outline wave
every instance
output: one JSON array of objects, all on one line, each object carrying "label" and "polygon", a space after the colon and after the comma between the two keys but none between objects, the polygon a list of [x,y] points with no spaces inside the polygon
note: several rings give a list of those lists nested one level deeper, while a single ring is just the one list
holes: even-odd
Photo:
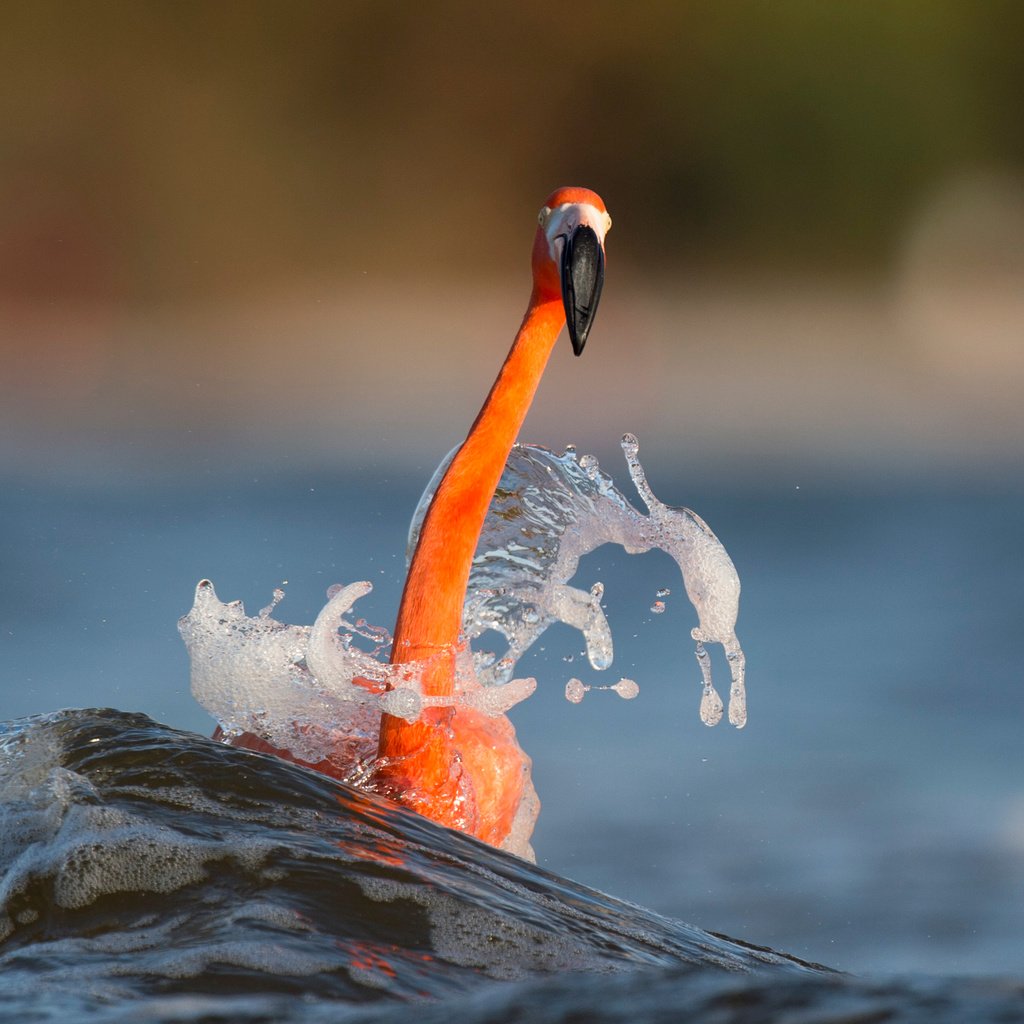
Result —
[{"label": "wave", "polygon": [[[931,1016],[895,1016],[899,1020],[1006,1020],[1024,993],[1017,982],[862,982],[766,949],[708,933],[586,888],[368,794],[292,764],[161,725],[144,716],[108,710],[82,710],[37,716],[0,725],[0,1007],[19,1020],[136,1021],[334,1021],[461,1020],[668,1020],[684,1005],[691,1020],[771,1020],[770,1008],[793,1005],[830,1008],[931,1007]],[[966,1016],[934,1016],[943,1005]]]}]

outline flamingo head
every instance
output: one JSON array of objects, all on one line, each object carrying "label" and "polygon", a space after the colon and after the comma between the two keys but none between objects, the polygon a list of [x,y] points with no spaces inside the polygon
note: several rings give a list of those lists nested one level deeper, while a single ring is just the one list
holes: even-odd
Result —
[{"label": "flamingo head", "polygon": [[604,238],[611,225],[611,218],[602,199],[594,192],[585,188],[565,187],[556,190],[549,196],[540,212],[533,252],[534,289],[541,299],[561,299],[564,306],[568,331],[574,352],[578,357],[582,352],[595,316],[603,285],[605,256]]}]

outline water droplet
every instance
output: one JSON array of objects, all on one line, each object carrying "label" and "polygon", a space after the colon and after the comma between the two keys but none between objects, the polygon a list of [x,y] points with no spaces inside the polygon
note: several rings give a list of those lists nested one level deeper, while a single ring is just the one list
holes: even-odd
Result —
[{"label": "water droplet", "polygon": [[588,478],[592,480],[597,477],[599,469],[599,464],[597,458],[590,454],[586,454],[579,458],[579,464],[586,474]]},{"label": "water droplet", "polygon": [[650,611],[655,614],[662,614],[665,610],[665,601],[657,600],[650,605]]},{"label": "water droplet", "polygon": [[631,700],[636,698],[639,693],[639,685],[634,681],[627,678],[623,678],[609,688],[614,691],[624,700]]},{"label": "water droplet", "polygon": [[670,588],[664,587],[666,588],[661,588],[656,591],[656,597],[661,598],[665,597],[670,596],[671,592]]},{"label": "water droplet", "polygon": [[585,686],[579,679],[573,678],[567,682],[565,689],[565,695],[567,700],[578,705],[583,699],[589,687]]},{"label": "water droplet", "polygon": [[577,446],[571,443],[566,445],[564,451],[564,455],[575,458],[577,450]]},{"label": "water droplet", "polygon": [[708,727],[712,727],[718,724],[722,717],[724,707],[722,701],[717,692],[713,687],[705,687],[702,697],[700,708],[700,716],[703,723]]},{"label": "water droplet", "polygon": [[532,678],[510,680],[507,684],[485,687],[474,691],[465,698],[465,703],[491,716],[495,716],[507,713],[513,706],[531,696],[536,688],[536,679]]},{"label": "water droplet", "polygon": [[273,590],[271,603],[261,609],[258,614],[260,619],[265,619],[269,618],[277,606],[285,596],[285,591],[279,587]]}]

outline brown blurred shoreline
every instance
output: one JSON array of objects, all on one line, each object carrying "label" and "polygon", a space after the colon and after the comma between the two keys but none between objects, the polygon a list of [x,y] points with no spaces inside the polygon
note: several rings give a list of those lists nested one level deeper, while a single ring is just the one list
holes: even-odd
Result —
[{"label": "brown blurred shoreline", "polygon": [[[800,279],[789,284],[663,281],[657,286],[629,274],[608,287],[591,345],[579,361],[559,345],[523,437],[555,447],[571,441],[607,456],[627,428],[641,436],[647,458],[747,474],[768,466],[817,466],[824,472],[941,468],[1018,473],[1024,442],[1024,347],[1010,343],[1021,296],[987,289],[929,292],[890,285]],[[38,309],[3,358],[0,469],[54,472],[78,450],[142,466],[156,458],[169,468],[207,456],[253,464],[294,461],[351,467],[377,462],[409,471],[432,463],[460,439],[488,388],[522,312],[524,289],[497,283],[463,288],[399,281],[301,289],[236,305],[114,313],[110,310],[49,315]],[[935,336],[935,316],[949,328],[945,337]]]}]

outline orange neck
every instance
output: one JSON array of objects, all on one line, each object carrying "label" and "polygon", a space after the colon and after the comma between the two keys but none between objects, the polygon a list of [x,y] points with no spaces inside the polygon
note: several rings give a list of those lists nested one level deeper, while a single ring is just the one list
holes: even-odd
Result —
[{"label": "orange neck", "polygon": [[[472,560],[491,499],[565,319],[561,300],[539,298],[535,291],[514,342],[490,392],[467,437],[443,477],[425,517],[404,588],[395,629],[391,660],[394,665],[438,656],[421,682],[425,695],[450,696],[454,686],[454,649],[460,634],[463,607]],[[432,726],[428,721],[411,724],[384,714],[380,744],[380,756],[395,756],[423,745]]]}]

